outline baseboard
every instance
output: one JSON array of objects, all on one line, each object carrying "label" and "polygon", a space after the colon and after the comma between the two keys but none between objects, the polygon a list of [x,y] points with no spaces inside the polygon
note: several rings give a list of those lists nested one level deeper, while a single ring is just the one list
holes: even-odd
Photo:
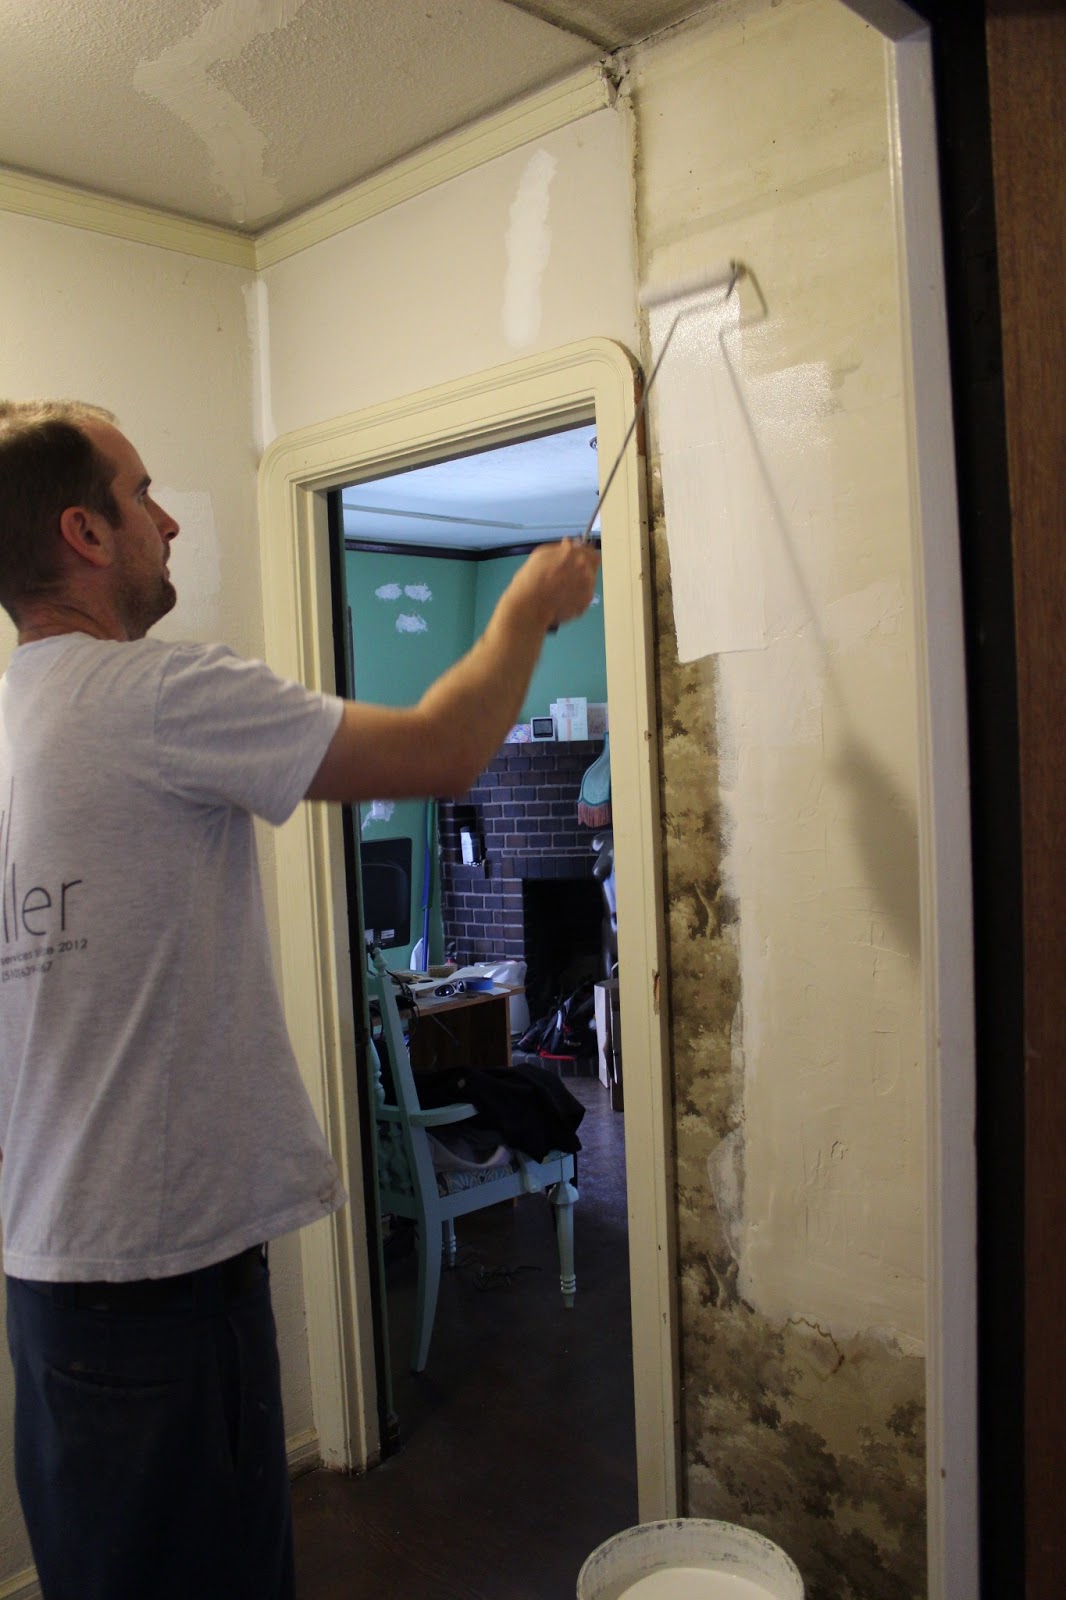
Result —
[{"label": "baseboard", "polygon": [[[321,1462],[317,1431],[312,1427],[286,1439],[286,1445],[290,1476],[294,1478],[315,1469]],[[0,1580],[0,1600],[41,1600],[41,1592],[35,1569],[30,1567],[6,1580]]]},{"label": "baseboard", "polygon": [[[321,1465],[321,1455],[317,1430],[313,1426],[287,1438],[286,1444],[290,1475],[294,1478],[314,1469]],[[0,1592],[0,1600],[4,1600],[2,1592]]]},{"label": "baseboard", "polygon": [[41,1600],[41,1590],[38,1582],[35,1568],[31,1567],[4,1581],[0,1581],[0,1600]]}]

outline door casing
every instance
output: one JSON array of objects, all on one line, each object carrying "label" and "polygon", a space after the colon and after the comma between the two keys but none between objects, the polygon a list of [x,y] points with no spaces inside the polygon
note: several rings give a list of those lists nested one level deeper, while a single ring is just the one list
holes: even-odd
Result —
[{"label": "door casing", "polygon": [[[642,1521],[674,1516],[678,1509],[679,1410],[672,1149],[668,1115],[663,888],[644,465],[634,431],[601,513],[606,667],[611,718],[612,822],[615,837],[620,971],[626,975],[621,1016],[626,1079],[626,1154],[639,1509]],[[589,339],[285,435],[268,449],[260,467],[260,534],[266,658],[276,671],[323,691],[336,692],[326,492],[352,482],[594,418],[603,466],[619,453],[635,409],[638,373],[630,353],[609,339]],[[308,1091],[351,1197],[363,1194],[353,1002],[340,808],[305,804],[276,835],[280,979],[288,1027]],[[313,1407],[322,1460],[331,1467],[361,1470],[379,1454],[368,1248],[362,1209],[351,1206],[303,1233],[303,1266]]]}]

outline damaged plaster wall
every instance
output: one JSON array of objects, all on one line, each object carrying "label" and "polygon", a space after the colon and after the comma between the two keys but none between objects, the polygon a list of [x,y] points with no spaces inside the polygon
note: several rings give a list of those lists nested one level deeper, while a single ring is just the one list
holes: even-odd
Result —
[{"label": "damaged plaster wall", "polygon": [[[729,0],[633,54],[627,88],[634,106],[640,279],[654,287],[736,256],[753,268],[766,305],[744,284],[728,342],[737,378],[716,393],[733,410],[714,461],[705,466],[704,522],[686,525],[692,495],[670,495],[685,453],[670,424],[671,387],[689,381],[671,352],[650,405],[672,1034],[677,1150],[685,1512],[754,1525],[783,1545],[802,1568],[809,1600],[904,1600],[924,1594],[924,1075],[917,903],[917,726],[904,390],[884,41],[835,0]],[[715,564],[722,583],[751,581],[722,608],[746,626],[678,656],[670,575],[681,535],[714,541],[716,514],[733,495],[730,538],[748,541],[739,560]],[[705,340],[710,383],[721,355],[715,338]]]}]

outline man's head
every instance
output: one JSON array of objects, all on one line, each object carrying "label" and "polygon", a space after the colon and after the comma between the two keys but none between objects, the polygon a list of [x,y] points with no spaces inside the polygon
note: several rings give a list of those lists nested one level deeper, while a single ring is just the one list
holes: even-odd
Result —
[{"label": "man's head", "polygon": [[139,637],[173,606],[177,597],[166,568],[170,542],[179,527],[148,495],[149,479],[135,449],[116,428],[110,411],[78,402],[54,401],[0,402],[0,602],[21,628],[28,611],[62,603],[74,592],[105,601],[125,637]]}]

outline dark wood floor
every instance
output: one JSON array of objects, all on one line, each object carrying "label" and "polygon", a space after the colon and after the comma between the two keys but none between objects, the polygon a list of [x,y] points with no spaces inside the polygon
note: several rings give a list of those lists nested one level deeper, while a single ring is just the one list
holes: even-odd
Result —
[{"label": "dark wood floor", "polygon": [[624,1169],[623,1120],[596,1079],[566,1080],[588,1109],[580,1129],[579,1202],[574,1216],[578,1300],[572,1312],[563,1309],[550,1207],[539,1195],[476,1214],[459,1224],[460,1266],[444,1275],[427,1372],[417,1377],[407,1370],[413,1306],[414,1259],[409,1254],[389,1267],[390,1336],[394,1353],[394,1403],[400,1422],[400,1449],[362,1478],[314,1471],[294,1483],[298,1600],[572,1600],[580,1563],[602,1540],[637,1521]]}]

